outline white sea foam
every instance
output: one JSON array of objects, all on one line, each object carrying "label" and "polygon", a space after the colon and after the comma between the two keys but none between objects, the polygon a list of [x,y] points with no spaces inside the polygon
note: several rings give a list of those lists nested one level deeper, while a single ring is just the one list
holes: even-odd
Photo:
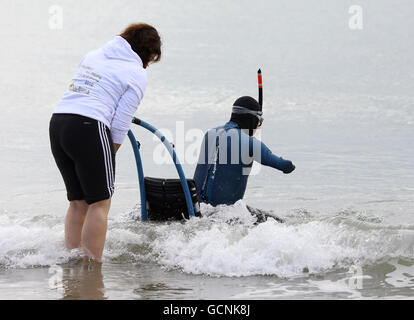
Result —
[{"label": "white sea foam", "polygon": [[77,253],[65,250],[63,243],[63,226],[62,224],[49,227],[36,225],[26,226],[16,223],[8,219],[3,216],[0,225],[0,266],[16,268],[22,268],[38,266],[46,266],[67,261]]},{"label": "white sea foam", "polygon": [[167,268],[179,269],[187,273],[223,276],[275,275],[285,277],[303,275],[304,271],[312,273],[325,272],[340,268],[348,268],[353,265],[365,265],[385,261],[394,257],[413,258],[414,232],[411,227],[391,228],[341,217],[301,222],[289,222],[282,224],[272,219],[258,225],[241,200],[233,206],[223,206],[219,208],[203,206],[204,217],[184,223],[150,224],[138,228],[145,236],[120,242],[120,236],[112,244],[116,242],[119,249],[135,243],[134,258],[154,261]]},{"label": "white sea foam", "polygon": [[[184,222],[156,223],[143,223],[127,217],[135,216],[137,212],[116,216],[110,222],[104,257],[106,261],[120,261],[128,263],[143,262],[154,262],[168,269],[177,269],[186,273],[219,276],[275,275],[281,277],[289,277],[301,275],[305,273],[322,273],[355,265],[367,265],[387,261],[393,258],[414,259],[414,231],[412,227],[389,228],[384,225],[372,224],[340,216],[322,219],[291,221],[279,223],[270,217],[265,223],[255,224],[256,220],[247,209],[242,200],[234,205],[215,208],[206,205],[202,206],[203,217]],[[63,243],[63,223],[48,225],[43,221],[27,226],[2,214],[0,222],[0,265],[11,268],[23,268],[37,266],[46,266],[67,261],[80,253],[65,251]]]}]

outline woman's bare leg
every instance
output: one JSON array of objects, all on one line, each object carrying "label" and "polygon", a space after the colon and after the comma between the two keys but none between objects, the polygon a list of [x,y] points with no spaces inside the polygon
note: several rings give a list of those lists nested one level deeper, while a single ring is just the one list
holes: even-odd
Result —
[{"label": "woman's bare leg", "polygon": [[65,244],[67,249],[73,249],[81,247],[81,238],[82,230],[84,222],[88,208],[88,204],[83,200],[76,200],[74,201],[70,201],[69,207],[67,211],[65,222]]},{"label": "woman's bare leg", "polygon": [[107,227],[107,220],[109,209],[110,209],[111,199],[107,199],[90,205],[89,206],[84,223],[82,231],[82,247],[88,257],[95,259],[99,261],[101,260],[104,247],[105,243]]}]

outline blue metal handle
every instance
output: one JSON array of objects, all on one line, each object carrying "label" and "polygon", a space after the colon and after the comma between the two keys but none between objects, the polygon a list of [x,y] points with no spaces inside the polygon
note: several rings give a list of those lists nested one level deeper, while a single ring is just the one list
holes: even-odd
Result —
[{"label": "blue metal handle", "polygon": [[[139,119],[135,118],[131,121],[135,124],[139,125],[148,130],[158,137],[167,149],[170,154],[172,158],[180,178],[181,183],[185,196],[188,211],[190,217],[195,215],[194,211],[194,207],[191,196],[187,181],[183,170],[181,165],[177,157],[174,149],[171,144],[161,132],[153,126],[146,122]],[[139,179],[141,196],[141,202],[143,202],[142,199],[146,199],[144,177],[143,172],[141,159],[138,146],[134,136],[131,130],[127,133],[130,139],[133,147],[136,159]],[[141,203],[141,216],[147,218],[146,200],[145,200],[145,204]],[[145,207],[145,215],[142,213]]]},{"label": "blue metal handle", "polygon": [[139,184],[140,188],[141,204],[141,221],[147,221],[148,217],[147,218],[146,196],[144,177],[142,162],[141,158],[138,144],[136,139],[134,135],[130,129],[128,132],[128,136],[130,140],[134,153],[135,156],[138,175]]}]

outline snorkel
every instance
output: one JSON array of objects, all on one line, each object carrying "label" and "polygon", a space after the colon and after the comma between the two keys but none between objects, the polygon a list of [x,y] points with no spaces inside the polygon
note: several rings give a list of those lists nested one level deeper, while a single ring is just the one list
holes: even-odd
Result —
[{"label": "snorkel", "polygon": [[253,135],[255,135],[257,131],[261,129],[261,126],[263,122],[263,116],[262,118],[263,112],[263,82],[261,69],[259,69],[257,73],[258,81],[258,101],[260,106],[261,116],[258,127],[254,131]]},{"label": "snorkel", "polygon": [[258,101],[260,106],[260,110],[261,112],[259,122],[257,127],[254,131],[253,129],[253,136],[257,136],[256,135],[261,128],[264,119],[263,118],[263,81],[261,69],[259,67],[258,73],[257,71],[258,85]]},{"label": "snorkel", "polygon": [[262,113],[263,95],[263,91],[262,76],[260,68],[258,71],[258,82],[259,96],[258,100],[250,96],[243,96],[239,98],[234,102],[231,116],[230,121],[236,123],[238,128],[242,129],[244,132],[250,136],[253,136],[255,132],[259,129],[262,124],[263,120]]},{"label": "snorkel", "polygon": [[263,105],[263,82],[261,70],[260,68],[257,73],[258,79],[258,100],[260,107],[260,111],[262,111]]}]

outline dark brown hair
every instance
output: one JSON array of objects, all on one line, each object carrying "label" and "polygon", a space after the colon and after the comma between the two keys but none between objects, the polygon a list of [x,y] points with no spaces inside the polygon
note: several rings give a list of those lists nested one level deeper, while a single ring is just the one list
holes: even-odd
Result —
[{"label": "dark brown hair", "polygon": [[139,24],[133,24],[127,27],[124,31],[120,36],[124,38],[131,46],[132,50],[138,54],[141,59],[143,63],[143,67],[146,68],[150,62],[156,62],[160,61],[161,57],[161,40],[159,35],[156,29],[152,26],[144,23]]}]

